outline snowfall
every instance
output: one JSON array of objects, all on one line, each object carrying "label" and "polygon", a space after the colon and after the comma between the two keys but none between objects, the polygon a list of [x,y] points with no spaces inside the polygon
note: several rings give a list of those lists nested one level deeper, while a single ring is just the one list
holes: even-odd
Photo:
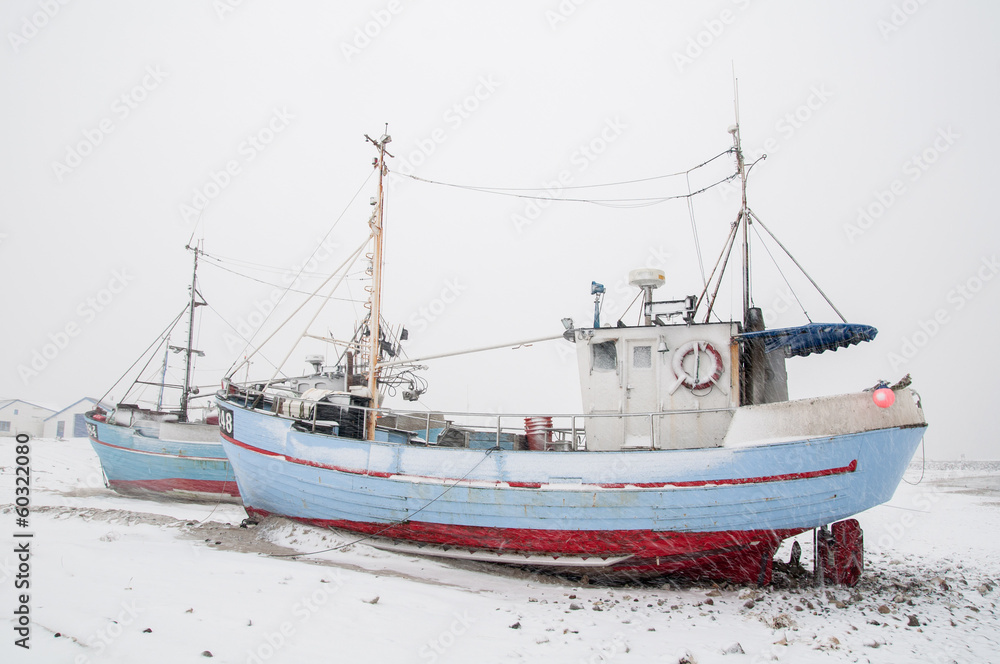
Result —
[{"label": "snowfall", "polygon": [[[98,460],[87,439],[30,441],[31,501],[27,529],[15,523],[15,439],[0,441],[0,517],[8,544],[0,556],[0,584],[5,626],[1,662],[268,662],[656,662],[696,664],[754,662],[1000,662],[1000,626],[996,603],[1000,595],[1000,462],[921,462],[920,450],[891,502],[859,515],[865,539],[865,573],[855,588],[814,585],[811,575],[781,564],[770,587],[667,581],[605,584],[477,563],[444,562],[377,550],[348,536],[273,518],[245,528],[243,508],[230,504],[163,502],[122,497],[104,487]],[[30,615],[29,650],[16,645],[21,595],[26,593]],[[799,535],[803,567],[811,571],[812,534]],[[30,540],[29,573],[23,575],[14,546]],[[789,539],[776,556],[787,563],[791,545]],[[19,573],[31,587],[16,589]]]}]

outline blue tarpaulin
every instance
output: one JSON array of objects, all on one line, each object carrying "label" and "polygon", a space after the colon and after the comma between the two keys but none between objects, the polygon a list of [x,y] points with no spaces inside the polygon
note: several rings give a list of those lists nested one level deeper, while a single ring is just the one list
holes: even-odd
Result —
[{"label": "blue tarpaulin", "polygon": [[772,352],[783,348],[786,357],[801,356],[833,350],[871,340],[877,335],[877,329],[871,325],[840,323],[813,323],[789,328],[779,328],[741,334],[740,340],[762,339],[765,344],[765,352]]}]

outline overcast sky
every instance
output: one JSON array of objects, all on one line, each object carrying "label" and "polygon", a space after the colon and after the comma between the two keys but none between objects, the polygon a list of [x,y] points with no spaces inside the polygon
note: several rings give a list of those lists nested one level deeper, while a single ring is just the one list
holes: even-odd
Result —
[{"label": "overcast sky", "polygon": [[[685,178],[663,178],[632,186],[577,190],[566,188],[653,177],[686,170],[730,148],[734,69],[739,80],[741,130],[748,161],[767,154],[750,173],[750,206],[801,262],[849,320],[878,327],[874,343],[788,362],[792,397],[859,390],[912,372],[930,425],[928,456],[997,458],[996,414],[980,405],[997,396],[995,338],[1000,316],[1000,235],[992,192],[996,170],[1000,5],[985,0],[629,2],[326,2],[245,0],[81,3],[5,2],[0,63],[0,263],[4,272],[1,395],[55,407],[104,393],[184,306],[192,256],[183,248],[193,233],[213,257],[200,272],[201,290],[209,304],[200,331],[199,384],[215,385],[242,350],[229,326],[254,330],[269,301],[326,238],[308,273],[334,270],[365,237],[373,150],[363,139],[389,128],[392,170],[436,181],[491,187],[553,188],[563,198],[660,198],[688,191]],[[385,316],[410,328],[409,352],[415,355],[557,334],[564,315],[585,326],[591,315],[590,280],[607,285],[606,317],[615,319],[632,298],[624,280],[632,267],[660,267],[668,274],[661,296],[680,297],[701,288],[688,205],[681,199],[637,208],[563,202],[533,208],[530,201],[416,182],[393,174],[387,208]],[[579,409],[579,393],[570,344],[553,343],[432,363],[427,407],[571,412]],[[733,187],[717,187],[693,199],[704,262],[713,264],[739,205]],[[764,250],[755,251],[754,299],[773,327],[807,322]],[[779,258],[780,266],[814,322],[837,320],[795,269]],[[314,331],[348,332],[360,305],[343,303],[321,316]],[[698,190],[734,172],[728,155],[691,174],[690,187]],[[720,297],[723,315],[739,307],[738,281],[727,282]],[[305,354],[327,350],[307,343],[295,349],[289,369],[299,371]],[[357,264],[342,298],[364,295]],[[308,274],[297,286],[311,290],[318,282]],[[251,372],[269,373],[259,358]]]}]

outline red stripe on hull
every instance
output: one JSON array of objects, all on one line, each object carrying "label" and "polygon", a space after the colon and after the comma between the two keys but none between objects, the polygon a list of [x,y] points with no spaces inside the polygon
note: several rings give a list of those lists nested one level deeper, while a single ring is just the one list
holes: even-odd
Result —
[{"label": "red stripe on hull", "polygon": [[[812,471],[746,478],[730,478],[706,480],[663,482],[633,483],[603,483],[597,484],[583,483],[582,486],[596,486],[601,488],[618,489],[629,487],[642,488],[662,488],[668,486],[682,488],[691,487],[737,485],[807,479],[855,472],[858,464],[856,458],[846,466]],[[237,440],[220,432],[224,439],[237,446],[252,452],[271,457],[282,458],[287,462],[357,475],[367,475],[383,478],[396,477],[404,479],[424,476],[413,476],[361,469],[352,469],[288,456],[262,449]],[[547,483],[508,481],[508,486],[515,488],[540,488]],[[463,483],[461,479],[438,477],[427,478],[449,483]]]},{"label": "red stripe on hull", "polygon": [[715,480],[669,482],[670,486],[683,487],[707,486],[716,485],[735,485],[772,482],[814,478],[832,475],[856,472],[857,466],[857,460],[853,460],[846,466],[836,468],[805,472],[768,476]]},{"label": "red stripe on hull", "polygon": [[288,462],[313,467],[356,475],[370,475],[381,477],[390,477],[391,473],[370,472],[363,470],[353,469],[316,462],[308,460],[291,457],[252,446],[234,439],[220,431],[220,435],[226,440],[237,446],[248,450],[252,452],[271,457],[281,458]]},{"label": "red stripe on hull", "polygon": [[[610,573],[653,575],[673,574],[699,578],[728,580],[737,583],[769,583],[771,573],[771,558],[783,539],[799,534],[804,529],[687,533],[649,531],[583,531],[491,528],[410,522],[392,525],[337,520],[290,518],[322,528],[334,528],[389,539],[510,554],[525,553],[548,555],[557,559],[561,556],[603,557],[629,555],[634,557],[606,570]],[[271,515],[266,511],[246,505],[248,515],[263,518]],[[567,569],[574,566],[567,560]]]},{"label": "red stripe on hull", "polygon": [[108,484],[112,489],[121,493],[157,493],[166,494],[177,491],[221,495],[239,499],[240,495],[235,480],[224,481],[202,480],[196,480],[180,478],[171,478],[155,480],[109,480]]},{"label": "red stripe on hull", "polygon": [[229,442],[242,448],[267,456],[285,458],[284,455],[259,448],[239,441],[229,436],[220,430],[220,436]]}]

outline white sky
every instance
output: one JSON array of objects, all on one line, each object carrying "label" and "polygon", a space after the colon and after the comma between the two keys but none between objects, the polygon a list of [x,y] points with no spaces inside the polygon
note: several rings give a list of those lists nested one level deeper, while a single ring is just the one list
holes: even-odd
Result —
[{"label": "white sky", "polygon": [[[369,175],[372,150],[362,137],[390,127],[392,166],[430,179],[486,186],[543,187],[561,175],[571,186],[637,179],[684,170],[730,147],[733,67],[740,81],[741,125],[747,155],[769,154],[751,173],[750,206],[793,252],[851,321],[874,324],[881,332],[871,345],[789,362],[792,397],[857,390],[911,372],[931,426],[927,441],[930,457],[996,457],[995,415],[977,405],[996,395],[994,338],[1000,316],[999,233],[989,192],[996,169],[1000,7],[984,0],[949,2],[505,2],[243,2],[234,8],[220,2],[5,3],[0,52],[0,264],[4,271],[1,394],[59,408],[85,395],[99,398],[183,306],[191,266],[184,246],[196,225],[183,211],[199,190],[214,194],[197,230],[210,254],[278,268],[269,272],[228,265],[272,283],[306,259]],[[528,202],[405,181],[394,184],[389,201],[385,315],[411,328],[411,355],[559,333],[563,315],[584,326],[591,313],[590,280],[608,285],[607,320],[632,298],[618,287],[630,268],[652,265],[667,270],[664,297],[681,297],[700,288],[687,208],[683,200],[627,210],[572,202],[548,205],[531,225],[516,225]],[[434,363],[425,402],[430,407],[569,412],[580,408],[575,366],[557,344]],[[200,273],[203,294],[233,325],[248,319],[274,288],[207,266]],[[703,253],[710,268],[738,208],[733,190],[715,189],[694,200]],[[763,252],[758,252],[755,299],[773,326],[805,323]],[[208,314],[201,329],[199,382],[214,385],[237,356],[217,316]],[[372,179],[329,238],[337,247],[318,269],[334,269],[364,236]],[[683,192],[685,181],[672,178],[635,187],[591,190],[591,197],[663,196]],[[792,267],[784,269],[815,321],[836,320]],[[728,157],[691,176],[693,189],[732,172]],[[325,316],[325,324],[341,332],[355,317],[351,307]],[[856,226],[860,207],[880,215],[865,227]],[[292,371],[305,354],[323,350],[307,345],[293,351]],[[593,141],[602,154],[586,156],[579,149]]]}]

